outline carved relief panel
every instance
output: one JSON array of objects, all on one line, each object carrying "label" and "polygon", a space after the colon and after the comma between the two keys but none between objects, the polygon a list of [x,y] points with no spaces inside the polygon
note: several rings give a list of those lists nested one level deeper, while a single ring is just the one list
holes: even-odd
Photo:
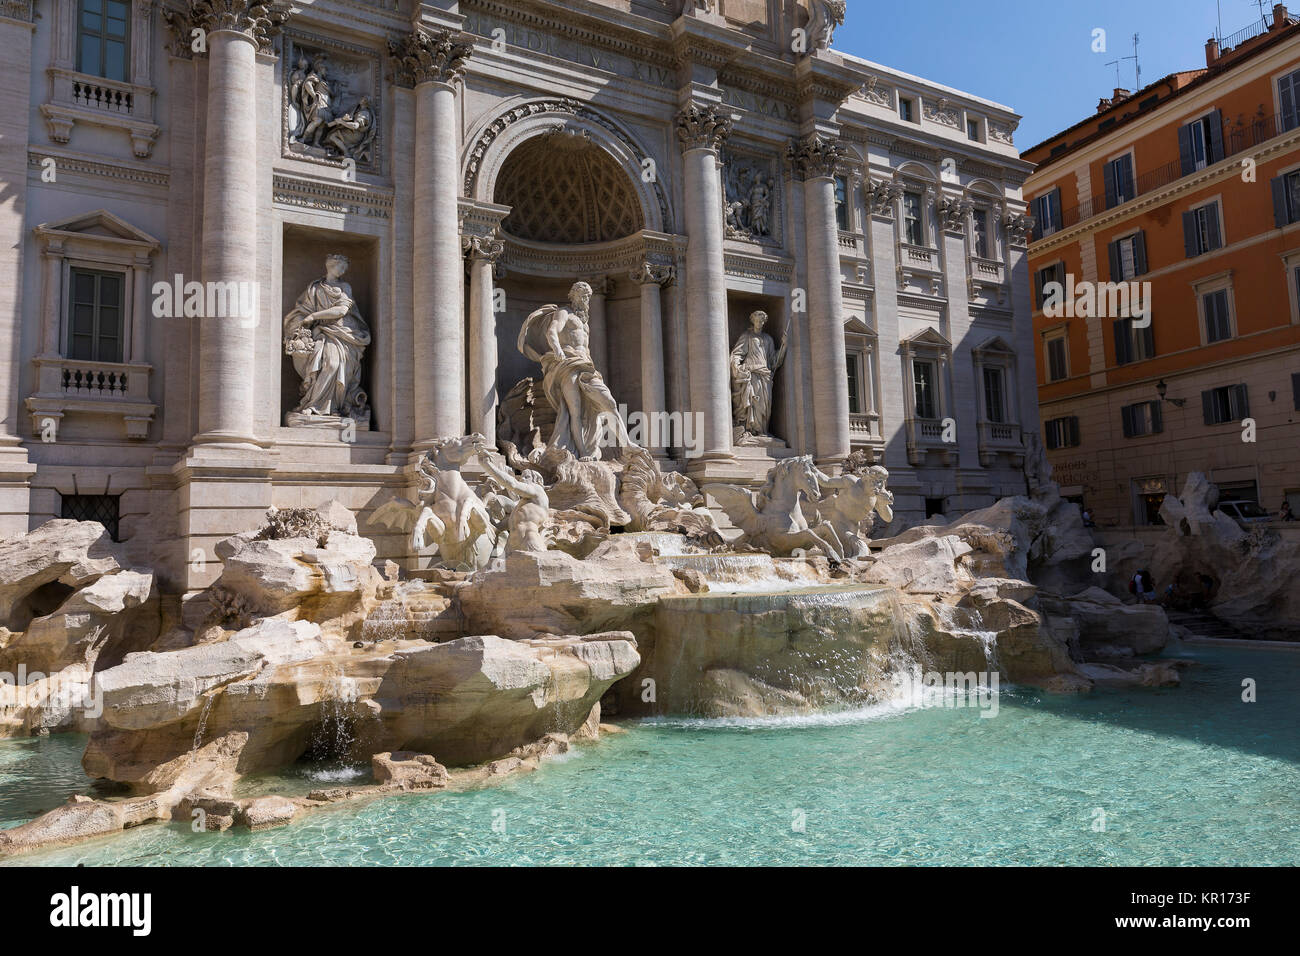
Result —
[{"label": "carved relief panel", "polygon": [[339,41],[286,31],[281,62],[283,73],[283,155],[338,167],[354,163],[356,170],[377,174],[382,172],[382,144],[378,129],[383,115],[381,59],[376,51]]},{"label": "carved relief panel", "polygon": [[727,238],[775,246],[782,245],[781,225],[783,218],[780,169],[776,157],[747,152],[742,149],[727,148],[722,155],[724,184],[725,188],[724,207]]}]

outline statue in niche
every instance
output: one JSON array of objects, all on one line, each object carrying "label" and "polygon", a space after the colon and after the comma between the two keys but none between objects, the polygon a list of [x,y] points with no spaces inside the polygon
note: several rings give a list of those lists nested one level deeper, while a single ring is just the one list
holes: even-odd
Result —
[{"label": "statue in niche", "polygon": [[337,425],[351,421],[364,429],[369,427],[370,413],[367,394],[361,389],[362,356],[371,343],[370,329],[358,311],[350,285],[341,279],[351,264],[345,255],[330,255],[326,261],[326,276],[315,281],[301,294],[294,308],[284,319],[283,340],[285,354],[290,357],[301,380],[299,405],[286,416],[286,425]]},{"label": "statue in niche", "polygon": [[751,231],[758,236],[769,236],[771,232],[770,224],[771,198],[775,184],[775,180],[766,180],[760,176],[755,181],[751,190],[749,204]]},{"label": "statue in niche", "polygon": [[589,348],[589,309],[593,291],[587,282],[577,282],[571,288],[568,307],[548,305],[530,315],[524,323],[518,339],[518,348],[526,357],[541,364],[543,371],[543,390],[557,414],[549,445],[566,450],[583,462],[600,461],[603,446],[613,445],[621,450],[632,444],[615,399],[594,364]]},{"label": "statue in niche", "polygon": [[733,425],[733,442],[738,445],[772,444],[777,441],[768,431],[772,410],[774,376],[784,362],[787,350],[788,323],[778,350],[771,336],[763,330],[769,318],[764,311],[756,311],[750,315],[751,328],[742,333],[731,353],[731,364]]}]

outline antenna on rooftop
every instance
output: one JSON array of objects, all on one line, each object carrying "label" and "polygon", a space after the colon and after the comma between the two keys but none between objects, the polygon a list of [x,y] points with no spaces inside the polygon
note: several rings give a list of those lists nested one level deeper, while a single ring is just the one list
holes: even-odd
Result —
[{"label": "antenna on rooftop", "polygon": [[1120,76],[1120,64],[1126,60],[1133,60],[1135,64],[1136,76],[1136,84],[1134,93],[1141,89],[1141,73],[1140,62],[1138,56],[1138,47],[1140,38],[1139,34],[1133,34],[1134,54],[1130,56],[1120,57],[1116,60],[1110,61],[1104,65],[1116,67],[1116,89],[1120,88],[1121,79]]}]

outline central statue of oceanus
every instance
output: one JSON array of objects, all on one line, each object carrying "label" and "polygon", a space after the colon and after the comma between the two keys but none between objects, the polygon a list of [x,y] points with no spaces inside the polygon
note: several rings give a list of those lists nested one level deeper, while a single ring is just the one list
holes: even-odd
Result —
[{"label": "central statue of oceanus", "polygon": [[602,458],[602,445],[611,444],[621,450],[632,445],[616,401],[594,364],[589,347],[589,308],[593,290],[587,282],[578,282],[571,288],[568,307],[548,305],[530,315],[524,323],[518,339],[518,350],[531,360],[541,364],[543,372],[543,390],[557,413],[550,444],[571,453],[581,461],[596,461]]}]

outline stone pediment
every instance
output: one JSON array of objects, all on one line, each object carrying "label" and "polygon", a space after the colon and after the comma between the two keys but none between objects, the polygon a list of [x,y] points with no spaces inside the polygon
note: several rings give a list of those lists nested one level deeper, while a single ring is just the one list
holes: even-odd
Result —
[{"label": "stone pediment", "polygon": [[1015,350],[1000,336],[994,336],[972,349],[976,353],[999,353],[1011,355],[1015,354]]},{"label": "stone pediment", "polygon": [[914,347],[934,347],[946,349],[951,349],[951,343],[941,334],[933,328],[928,328],[904,340],[904,344]]},{"label": "stone pediment", "polygon": [[35,229],[36,234],[43,238],[77,239],[106,241],[113,244],[126,243],[143,247],[151,250],[160,248],[161,243],[157,239],[103,208],[65,219],[39,225]]}]

